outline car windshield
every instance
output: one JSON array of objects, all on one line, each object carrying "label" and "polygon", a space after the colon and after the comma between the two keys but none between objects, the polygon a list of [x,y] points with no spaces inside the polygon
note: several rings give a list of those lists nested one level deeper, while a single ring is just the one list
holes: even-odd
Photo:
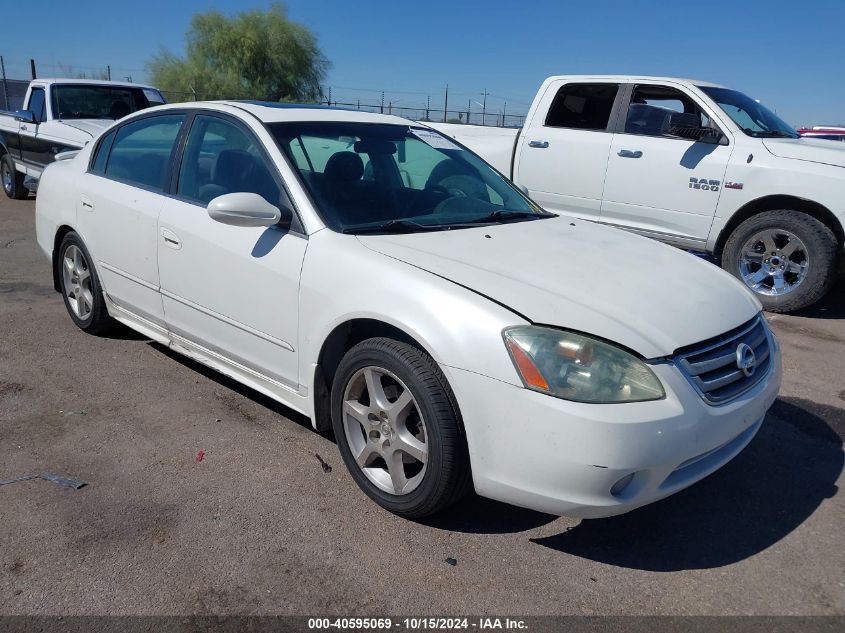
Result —
[{"label": "car windshield", "polygon": [[553,216],[535,205],[513,185],[477,156],[434,130],[416,126],[353,122],[299,122],[272,124],[268,126],[316,204],[326,224],[334,230],[347,233],[378,233],[431,231],[464,228],[481,224],[534,220]]},{"label": "car windshield", "polygon": [[738,91],[725,88],[706,86],[698,86],[701,90],[717,103],[720,108],[749,136],[761,138],[781,137],[786,138],[799,138],[798,133],[789,125],[770,110],[757,101]]},{"label": "car windshield", "polygon": [[157,90],[149,88],[113,86],[79,85],[67,84],[69,85],[54,85],[52,89],[52,102],[54,118],[63,120],[74,119],[119,119],[132,113],[156,105],[162,105],[166,101]]}]

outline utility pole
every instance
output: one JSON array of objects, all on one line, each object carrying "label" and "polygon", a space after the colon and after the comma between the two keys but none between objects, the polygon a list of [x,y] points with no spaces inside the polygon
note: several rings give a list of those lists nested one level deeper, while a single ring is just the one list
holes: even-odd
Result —
[{"label": "utility pole", "polygon": [[110,65],[107,65],[107,78],[110,82],[111,80],[111,70]]},{"label": "utility pole", "polygon": [[471,99],[468,99],[467,118],[466,124],[470,124],[471,122],[470,118],[471,112]]},{"label": "utility pole", "polygon": [[0,56],[0,72],[2,75],[3,90],[4,102],[4,109],[9,111],[9,105],[7,89],[5,69],[4,61],[2,56]]},{"label": "utility pole", "polygon": [[385,98],[384,91],[382,91],[381,94],[380,113],[384,114],[384,102]]},{"label": "utility pole", "polygon": [[327,105],[330,106],[331,106],[332,98],[332,89],[333,88],[329,87],[328,92]]},{"label": "utility pole", "polygon": [[482,108],[482,125],[486,125],[486,99],[489,93],[487,91],[485,87],[483,94],[482,92],[483,99]]},{"label": "utility pole", "polygon": [[502,113],[502,127],[505,127],[505,123],[506,111],[507,102],[505,101],[503,106]]},{"label": "utility pole", "polygon": [[444,109],[444,116],[443,120],[444,124],[447,120],[448,106],[448,83],[447,83],[445,88]]},{"label": "utility pole", "polygon": [[427,99],[426,115],[425,120],[428,121],[430,120],[430,96],[428,96]]},{"label": "utility pole", "polygon": [[37,78],[36,73],[36,68],[34,59],[30,58],[31,74],[31,79],[34,80]]}]

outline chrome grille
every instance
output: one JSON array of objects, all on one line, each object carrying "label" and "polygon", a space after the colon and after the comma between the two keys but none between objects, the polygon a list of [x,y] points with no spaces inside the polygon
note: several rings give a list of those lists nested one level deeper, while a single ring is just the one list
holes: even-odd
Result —
[{"label": "chrome grille", "polygon": [[[757,316],[753,320],[738,328],[721,336],[677,350],[673,358],[675,363],[700,395],[710,404],[723,404],[737,397],[754,386],[767,375],[771,367],[770,346],[766,323],[762,316]],[[754,351],[755,360],[754,371],[748,376],[739,366],[737,360],[737,348],[744,343]]]}]

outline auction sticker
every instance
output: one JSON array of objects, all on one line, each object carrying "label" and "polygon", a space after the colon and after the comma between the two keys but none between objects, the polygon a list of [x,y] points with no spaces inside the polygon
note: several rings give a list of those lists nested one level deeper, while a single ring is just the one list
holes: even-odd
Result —
[{"label": "auction sticker", "polygon": [[444,149],[457,150],[461,148],[444,136],[431,130],[416,128],[411,128],[410,130],[413,135],[430,146],[437,149]]}]

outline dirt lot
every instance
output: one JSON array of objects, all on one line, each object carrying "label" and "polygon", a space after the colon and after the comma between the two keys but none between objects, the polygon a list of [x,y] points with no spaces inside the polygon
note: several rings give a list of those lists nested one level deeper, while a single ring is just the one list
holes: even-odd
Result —
[{"label": "dirt lot", "polygon": [[[304,418],[123,329],[107,339],[85,335],[71,324],[34,237],[34,203],[1,200],[0,210],[0,480],[49,470],[89,482],[78,492],[39,479],[0,487],[0,614],[479,614],[845,614],[845,497],[842,493],[845,411],[845,284],[823,305],[801,316],[775,316],[770,319],[783,345],[785,372],[782,394],[753,443],[726,468],[677,496],[619,518],[591,521],[552,517],[472,498],[447,515],[421,524],[398,519],[368,501],[346,473],[331,439],[314,433]],[[316,454],[332,467],[327,473]]]}]

